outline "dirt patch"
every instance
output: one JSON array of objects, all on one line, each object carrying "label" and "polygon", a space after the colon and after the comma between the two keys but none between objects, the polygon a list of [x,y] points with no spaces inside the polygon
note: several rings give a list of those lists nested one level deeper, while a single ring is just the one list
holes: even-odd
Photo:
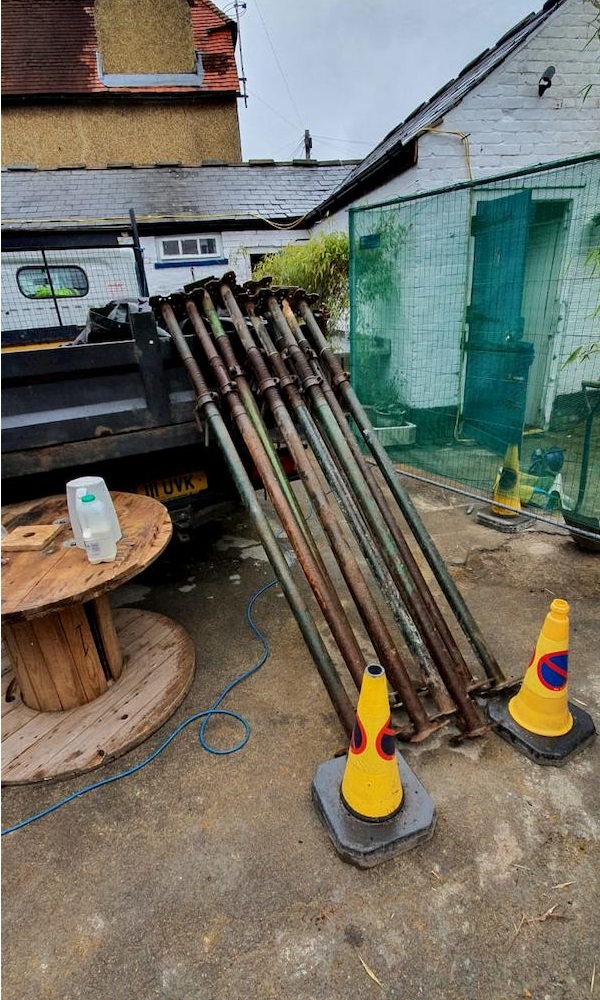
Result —
[{"label": "dirt patch", "polygon": [[[566,594],[572,598],[589,598],[600,597],[600,559],[597,554],[584,552],[577,548],[570,539],[535,532],[511,539],[502,547],[493,551],[477,550],[469,552],[463,565],[455,569],[454,576],[460,582],[494,584],[504,585],[531,593],[546,593],[551,597]],[[556,580],[555,590],[551,580]]]}]

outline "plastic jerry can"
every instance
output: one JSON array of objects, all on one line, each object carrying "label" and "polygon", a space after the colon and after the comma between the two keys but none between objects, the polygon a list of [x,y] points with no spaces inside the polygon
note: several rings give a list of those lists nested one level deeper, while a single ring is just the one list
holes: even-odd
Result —
[{"label": "plastic jerry can", "polygon": [[81,507],[78,503],[78,497],[88,494],[93,494],[97,500],[105,504],[113,526],[112,531],[115,541],[119,541],[122,536],[120,525],[111,496],[104,479],[98,476],[83,476],[66,483],[68,511],[75,542],[81,549],[85,548],[79,514]]},{"label": "plastic jerry can", "polygon": [[117,553],[117,548],[113,522],[107,505],[93,494],[83,493],[77,497],[77,505],[79,520],[82,530],[84,544],[89,563],[111,562],[115,560]]}]

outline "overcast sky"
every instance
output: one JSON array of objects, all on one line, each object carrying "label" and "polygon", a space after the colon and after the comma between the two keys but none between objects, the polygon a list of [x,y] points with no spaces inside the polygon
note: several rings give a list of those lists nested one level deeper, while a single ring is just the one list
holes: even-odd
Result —
[{"label": "overcast sky", "polygon": [[[361,158],[416,107],[527,14],[541,6],[543,0],[246,0],[246,10],[241,12],[241,38],[248,93],[248,107],[239,101],[243,159],[266,158],[285,160],[304,155],[301,141],[306,127],[313,135],[313,157],[318,159]],[[235,18],[234,0],[225,0],[219,6]]]}]

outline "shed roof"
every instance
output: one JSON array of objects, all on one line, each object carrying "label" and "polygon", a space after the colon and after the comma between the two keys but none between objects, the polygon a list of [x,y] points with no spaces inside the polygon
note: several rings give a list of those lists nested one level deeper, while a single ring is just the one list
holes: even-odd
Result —
[{"label": "shed roof", "polygon": [[389,132],[381,142],[375,147],[325,200],[314,213],[315,218],[341,207],[361,194],[383,183],[382,175],[390,173],[394,161],[401,160],[401,170],[414,163],[414,159],[406,155],[406,151],[416,139],[439,121],[514,51],[558,9],[567,0],[546,0],[541,10],[530,14],[499,39],[494,46],[485,50],[467,64],[456,77],[447,83],[428,100],[420,105],[401,123]]},{"label": "shed roof", "polygon": [[250,219],[288,222],[302,218],[342,182],[356,162],[331,161],[327,162],[298,161],[279,164],[273,162],[194,167],[156,166],[125,168],[37,170],[20,168],[5,168],[2,172],[2,224],[4,229],[34,229],[57,230],[115,226],[129,221],[129,209],[134,208],[139,223],[239,220],[247,226]]},{"label": "shed roof", "polygon": [[94,0],[35,0],[2,0],[2,95],[23,97],[71,95],[92,96],[120,93],[192,93],[238,92],[239,84],[234,52],[237,24],[222,13],[210,0],[189,0],[194,46],[201,53],[204,76],[200,88],[176,86],[111,87],[109,91],[99,78],[96,53],[99,47],[94,19]]}]

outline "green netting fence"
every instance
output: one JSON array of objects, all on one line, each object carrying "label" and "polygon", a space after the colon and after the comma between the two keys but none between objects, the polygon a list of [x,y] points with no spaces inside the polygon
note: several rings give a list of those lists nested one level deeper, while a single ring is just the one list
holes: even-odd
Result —
[{"label": "green netting fence", "polygon": [[518,445],[521,502],[530,508],[590,531],[599,528],[600,504],[600,154],[595,154],[350,210],[350,349],[352,382],[385,447],[402,467],[447,486],[490,499],[508,445]]}]

